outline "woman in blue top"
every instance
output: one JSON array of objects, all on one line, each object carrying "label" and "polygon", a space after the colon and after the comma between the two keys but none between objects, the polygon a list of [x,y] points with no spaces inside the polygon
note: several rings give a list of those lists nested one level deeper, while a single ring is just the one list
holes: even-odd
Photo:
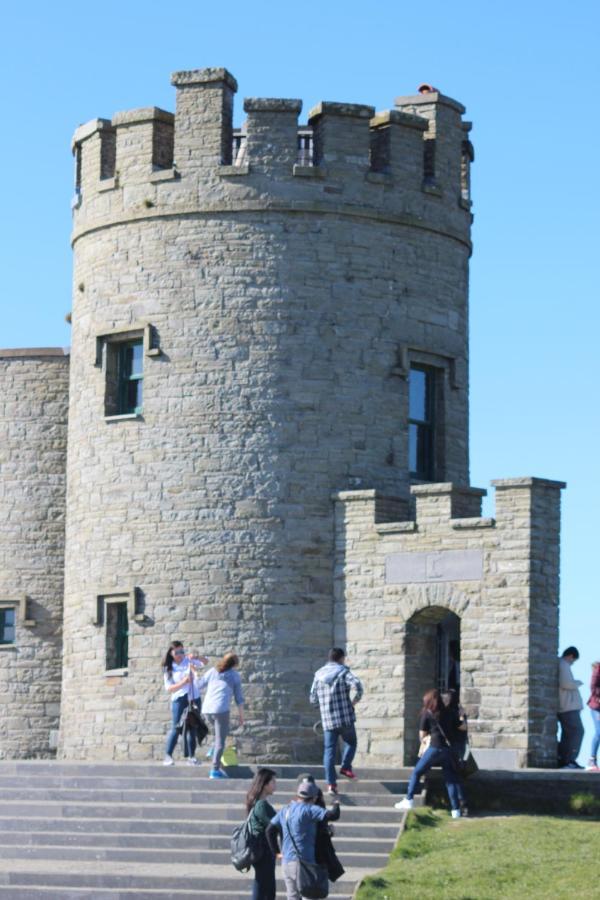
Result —
[{"label": "woman in blue top", "polygon": [[213,765],[209,775],[210,779],[228,778],[221,766],[221,759],[230,725],[230,706],[233,698],[238,707],[240,728],[244,724],[243,713],[243,707],[244,701],[239,673],[235,670],[239,664],[239,660],[236,654],[232,652],[227,652],[215,667],[210,669],[198,682],[198,687],[200,691],[206,690],[202,705],[202,712],[214,727],[214,744],[212,757]]}]

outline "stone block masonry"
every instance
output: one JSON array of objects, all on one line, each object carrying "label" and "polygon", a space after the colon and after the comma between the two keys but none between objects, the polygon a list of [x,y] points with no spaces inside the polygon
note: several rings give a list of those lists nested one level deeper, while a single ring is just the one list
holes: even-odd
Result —
[{"label": "stone block masonry", "polygon": [[14,639],[0,644],[0,758],[46,757],[55,755],[59,722],[61,680],[66,461],[69,357],[61,349],[0,350],[0,611],[14,610]]}]

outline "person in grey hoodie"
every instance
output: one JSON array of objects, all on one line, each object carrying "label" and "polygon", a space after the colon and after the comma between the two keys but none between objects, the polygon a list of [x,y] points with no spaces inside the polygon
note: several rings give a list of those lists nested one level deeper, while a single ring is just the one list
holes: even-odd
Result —
[{"label": "person in grey hoodie", "polygon": [[577,762],[584,734],[584,730],[581,720],[581,711],[584,705],[579,690],[583,682],[574,678],[571,669],[572,665],[579,657],[579,652],[576,647],[571,646],[567,648],[559,659],[559,698],[558,717],[561,727],[561,735],[558,751],[560,768],[571,770],[579,770],[585,768]]},{"label": "person in grey hoodie", "polygon": [[315,705],[319,705],[324,735],[324,754],[323,761],[329,794],[337,795],[337,778],[335,766],[335,758],[338,740],[342,739],[343,747],[340,774],[349,779],[355,779],[352,763],[356,752],[357,740],[355,726],[355,706],[362,697],[363,687],[361,682],[345,663],[345,651],[340,648],[332,648],[329,653],[329,662],[315,673],[310,693],[310,702]]}]

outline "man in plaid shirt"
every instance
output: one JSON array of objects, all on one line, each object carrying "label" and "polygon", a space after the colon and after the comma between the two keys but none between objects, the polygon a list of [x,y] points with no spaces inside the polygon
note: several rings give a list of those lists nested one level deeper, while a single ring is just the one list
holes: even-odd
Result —
[{"label": "man in plaid shirt", "polygon": [[[350,779],[354,779],[355,775],[352,768],[352,762],[356,751],[357,741],[355,726],[355,706],[361,698],[363,693],[362,683],[345,664],[345,651],[340,648],[333,648],[329,653],[329,662],[315,673],[310,693],[310,702],[315,705],[319,704],[324,736],[324,754],[323,761],[329,794],[337,795],[337,779],[335,767],[335,758],[338,740],[341,736],[343,747],[340,774]],[[350,698],[353,689],[354,697]]]}]

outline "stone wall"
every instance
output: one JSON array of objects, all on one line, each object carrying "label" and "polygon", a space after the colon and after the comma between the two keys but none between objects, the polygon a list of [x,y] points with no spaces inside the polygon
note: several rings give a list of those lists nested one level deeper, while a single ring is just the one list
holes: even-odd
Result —
[{"label": "stone wall", "polygon": [[418,708],[424,691],[435,685],[435,660],[431,659],[435,640],[431,627],[452,612],[460,619],[461,698],[469,715],[471,742],[481,766],[555,766],[556,746],[559,527],[561,483],[531,478],[496,481],[496,520],[475,515],[483,492],[442,484],[412,487],[416,502],[415,521],[378,522],[376,493],[371,491],[343,492],[337,495],[336,538],[337,551],[335,616],[336,642],[347,645],[350,661],[365,683],[365,697],[358,710],[360,760],[384,764],[401,760],[410,765],[414,760]]},{"label": "stone wall", "polygon": [[68,356],[61,350],[43,349],[0,351],[0,599],[0,607],[16,609],[16,631],[14,643],[0,644],[0,691],[2,698],[0,721],[0,758],[47,757],[55,753],[60,707],[61,652],[64,545],[66,447],[68,399]]},{"label": "stone wall", "polygon": [[[73,237],[75,253],[66,561],[64,678],[60,752],[65,756],[135,758],[161,754],[168,713],[158,662],[171,638],[180,638],[213,657],[232,647],[240,651],[249,712],[242,752],[257,757],[302,758],[315,749],[307,689],[333,638],[333,515],[330,491],[359,486],[378,489],[408,505],[407,368],[413,358],[439,368],[446,422],[439,477],[468,482],[467,335],[467,272],[471,215],[460,199],[461,106],[437,94],[430,95],[428,111],[446,110],[437,132],[458,154],[433,191],[423,181],[423,135],[429,121],[398,109],[375,117],[373,107],[323,102],[308,115],[315,142],[315,167],[296,164],[299,100],[246,99],[246,164],[230,166],[231,117],[235,80],[223,69],[176,73],[176,116],[154,108],[135,110],[82,126],[73,139],[80,178]],[[107,346],[117,333],[145,335],[143,412],[139,415],[115,419],[105,408]],[[105,633],[99,606],[120,594],[130,602],[129,664],[126,671],[106,674]],[[173,131],[174,163],[167,166],[169,128]]]}]

